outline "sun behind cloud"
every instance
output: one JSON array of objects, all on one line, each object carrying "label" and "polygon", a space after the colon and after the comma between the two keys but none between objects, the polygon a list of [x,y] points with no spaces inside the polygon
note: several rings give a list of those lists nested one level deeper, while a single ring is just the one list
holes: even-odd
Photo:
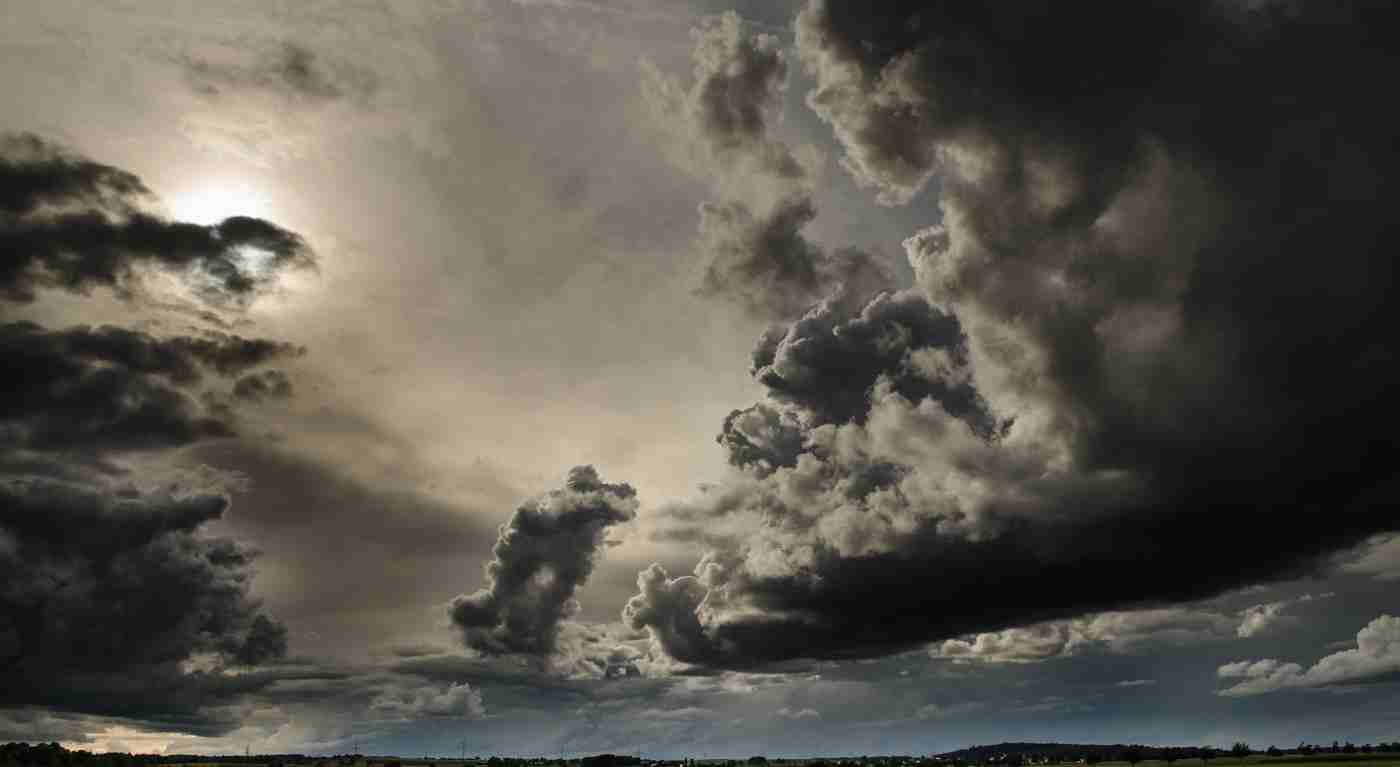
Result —
[{"label": "sun behind cloud", "polygon": [[169,216],[176,220],[205,225],[212,225],[232,216],[249,216],[261,218],[271,218],[274,214],[272,202],[269,195],[256,185],[244,179],[229,177],[201,179],[167,198],[165,204]]}]

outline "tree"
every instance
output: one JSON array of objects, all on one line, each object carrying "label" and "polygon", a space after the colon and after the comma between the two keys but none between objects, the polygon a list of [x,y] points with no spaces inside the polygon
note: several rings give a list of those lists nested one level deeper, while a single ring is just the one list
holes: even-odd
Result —
[{"label": "tree", "polygon": [[1251,754],[1250,746],[1246,743],[1241,741],[1233,744],[1231,751],[1232,755],[1238,758],[1243,759],[1247,757]]},{"label": "tree", "polygon": [[1282,751],[1275,746],[1271,745],[1265,752],[1267,756],[1272,757],[1278,757],[1282,755]]},{"label": "tree", "polygon": [[1197,755],[1204,765],[1208,764],[1209,760],[1214,759],[1216,755],[1212,747],[1204,747],[1199,749]]},{"label": "tree", "polygon": [[1160,758],[1170,767],[1173,763],[1179,759],[1179,751],[1175,748],[1166,748],[1161,753]]},{"label": "tree", "polygon": [[1123,750],[1121,754],[1122,760],[1127,762],[1134,767],[1138,764],[1143,761],[1144,756],[1141,748],[1134,746]]}]

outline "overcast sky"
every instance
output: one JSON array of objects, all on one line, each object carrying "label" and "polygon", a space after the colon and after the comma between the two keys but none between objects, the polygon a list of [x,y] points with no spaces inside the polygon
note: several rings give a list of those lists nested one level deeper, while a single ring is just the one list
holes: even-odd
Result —
[{"label": "overcast sky", "polygon": [[443,754],[571,755],[609,750],[680,756],[924,753],[1010,739],[1193,745],[1400,740],[1400,527],[1396,499],[1395,121],[1376,86],[1398,63],[1381,36],[1398,21],[1389,4],[1258,0],[1077,4],[718,0],[442,0],[431,2],[0,2],[0,344],[8,373],[0,390],[0,740],[54,740],[93,750]]}]

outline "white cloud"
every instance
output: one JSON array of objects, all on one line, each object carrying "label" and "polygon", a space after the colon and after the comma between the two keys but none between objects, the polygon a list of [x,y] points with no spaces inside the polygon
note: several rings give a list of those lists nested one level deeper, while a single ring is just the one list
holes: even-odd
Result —
[{"label": "white cloud", "polygon": [[371,707],[377,713],[396,718],[408,719],[431,718],[451,718],[472,719],[481,717],[485,712],[480,693],[466,683],[448,685],[442,689],[427,687],[409,690],[387,690],[375,699]]},{"label": "white cloud", "polygon": [[1286,663],[1275,659],[1243,660],[1219,666],[1217,673],[1220,678],[1241,680],[1232,686],[1218,691],[1219,695],[1235,697],[1255,695],[1293,688],[1311,688],[1379,681],[1400,674],[1400,618],[1382,614],[1357,633],[1357,648],[1340,651],[1324,657],[1307,669],[1297,663]]},{"label": "white cloud", "polygon": [[1077,654],[1093,648],[1121,654],[1131,652],[1146,644],[1188,645],[1202,642],[1257,636],[1276,627],[1289,619],[1287,612],[1292,606],[1334,596],[1331,592],[1253,605],[1238,612],[1184,607],[1105,612],[1074,619],[1047,622],[934,643],[929,650],[930,657],[958,661],[976,661],[988,663],[1032,663]]},{"label": "white cloud", "polygon": [[1372,576],[1379,580],[1400,580],[1400,534],[1375,536],[1361,547],[1359,557],[1343,565],[1341,569],[1345,572]]},{"label": "white cloud", "polygon": [[1240,612],[1241,620],[1236,630],[1237,637],[1250,638],[1261,634],[1287,621],[1285,610],[1293,605],[1332,597],[1333,593],[1327,592],[1319,595],[1305,594],[1294,599],[1253,605]]},{"label": "white cloud", "polygon": [[1157,680],[1153,679],[1135,679],[1131,680],[1125,680],[1117,682],[1114,686],[1127,688],[1134,687],[1154,686],[1157,684]]},{"label": "white cloud", "polygon": [[976,701],[969,701],[951,704],[943,704],[931,703],[920,707],[916,713],[916,718],[924,720],[941,720],[955,718],[984,708],[986,704]]},{"label": "white cloud", "polygon": [[1237,628],[1236,619],[1227,613],[1187,608],[1167,608],[1131,611],[1107,612],[1070,620],[1054,621],[995,632],[981,633],[969,638],[949,640],[930,646],[929,653],[933,658],[992,663],[1032,663],[1075,654],[1094,648],[1115,652],[1128,652],[1145,643],[1188,644],[1234,636]]},{"label": "white cloud", "polygon": [[778,716],[787,719],[795,720],[814,719],[820,718],[821,714],[816,710],[812,708],[806,708],[796,709],[788,707],[782,707],[776,712]]}]

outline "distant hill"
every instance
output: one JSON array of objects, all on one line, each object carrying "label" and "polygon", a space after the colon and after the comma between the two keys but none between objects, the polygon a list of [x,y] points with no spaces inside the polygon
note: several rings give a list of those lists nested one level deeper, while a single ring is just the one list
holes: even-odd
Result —
[{"label": "distant hill", "polygon": [[[1026,742],[1005,742],[993,745],[981,745],[935,755],[938,761],[969,765],[994,765],[998,767],[1034,767],[1038,765],[1084,762],[1092,765],[1100,762],[1179,761],[1178,767],[1215,767],[1206,761],[1221,758],[1227,767],[1266,767],[1277,760],[1278,767],[1299,767],[1303,765],[1344,763],[1350,767],[1369,761],[1385,761],[1387,767],[1400,767],[1392,755],[1400,752],[1400,742],[1356,745],[1349,742],[1344,745],[1333,743],[1331,747],[1301,744],[1296,748],[1255,750],[1242,743],[1231,749],[1203,746],[1146,746],[1134,744],[1085,744]],[[1248,758],[1247,762],[1240,759],[1242,755]]]},{"label": "distant hill", "polygon": [[[1170,751],[1175,758],[1182,759],[1195,758],[1203,749],[1199,747],[1153,747],[1128,744],[1089,744],[1022,742],[1007,742],[993,745],[981,745],[940,754],[945,759],[977,763],[1027,760],[1032,757],[1054,761],[1076,761],[1082,759],[1093,761],[1108,761],[1119,760],[1127,750],[1136,749],[1141,753],[1143,759],[1160,759]],[[1218,750],[1212,750],[1215,754],[1222,753]]]}]

